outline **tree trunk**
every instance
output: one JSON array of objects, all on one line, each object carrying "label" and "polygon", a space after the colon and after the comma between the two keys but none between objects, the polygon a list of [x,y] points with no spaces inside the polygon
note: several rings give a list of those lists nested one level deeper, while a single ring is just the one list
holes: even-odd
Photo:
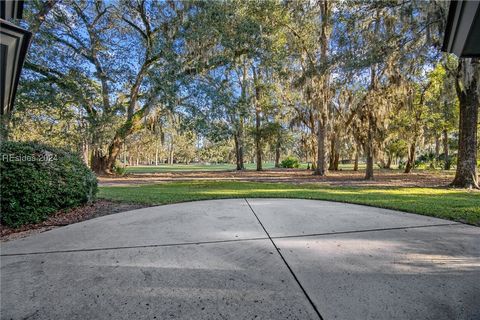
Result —
[{"label": "tree trunk", "polygon": [[60,2],[57,0],[46,0],[48,1],[44,1],[33,22],[30,26],[30,30],[29,30],[35,37],[35,35],[39,30],[41,26],[45,20],[47,15],[52,8],[54,7],[57,2]]},{"label": "tree trunk", "polygon": [[335,136],[332,136],[331,142],[330,144],[330,148],[329,163],[328,170],[335,170],[335,163],[334,165],[335,159]]},{"label": "tree trunk", "polygon": [[92,151],[90,164],[91,162],[91,170],[98,174],[104,174],[108,172],[110,172],[111,171],[107,170],[108,166],[107,156],[103,155],[102,151],[97,149]]},{"label": "tree trunk", "polygon": [[372,116],[373,115],[369,114],[368,121],[368,126],[367,141],[365,146],[366,160],[366,169],[365,180],[373,180],[374,178],[374,155],[373,134],[373,121]]},{"label": "tree trunk", "polygon": [[87,142],[85,138],[82,142],[82,159],[87,166],[89,166],[89,156],[90,150],[88,140]]},{"label": "tree trunk", "polygon": [[388,154],[387,162],[385,166],[385,169],[391,169],[392,162],[392,158],[393,158],[391,154]]},{"label": "tree trunk", "polygon": [[261,120],[259,108],[257,106],[256,110],[255,119],[255,138],[256,158],[256,170],[261,172],[262,168],[262,150],[260,132]]},{"label": "tree trunk", "polygon": [[415,158],[416,147],[416,143],[414,141],[410,146],[409,153],[405,169],[404,173],[410,173],[414,166]]},{"label": "tree trunk", "polygon": [[260,85],[259,84],[260,79],[260,75],[261,74],[257,75],[256,67],[252,66],[253,78],[255,86],[254,91],[255,89],[255,97],[254,101],[255,111],[255,152],[256,170],[261,172],[262,168],[262,155],[261,130],[261,107],[260,103],[262,94]]},{"label": "tree trunk", "polygon": [[236,163],[236,170],[242,170],[240,169],[239,158],[239,149],[238,138],[236,134],[234,136],[235,157]]},{"label": "tree trunk", "polygon": [[318,145],[317,154],[317,160],[316,167],[314,173],[316,175],[324,176],[326,173],[325,167],[326,153],[326,121],[319,120],[318,122],[317,145]]},{"label": "tree trunk", "polygon": [[[368,151],[366,158],[366,171],[365,180],[373,180],[374,178],[373,167],[374,163],[374,159],[373,155],[369,152]],[[367,149],[369,149],[368,147]]]},{"label": "tree trunk", "polygon": [[130,91],[130,99],[127,111],[127,116],[126,120],[116,132],[114,137],[109,147],[107,161],[106,173],[111,174],[117,158],[119,154],[124,141],[131,134],[141,129],[143,125],[142,120],[145,114],[146,109],[145,108],[135,111],[136,104],[138,99],[139,89],[146,72],[152,62],[145,61],[136,77],[135,82]]},{"label": "tree trunk", "polygon": [[358,171],[359,155],[358,148],[355,152],[355,156],[354,163],[353,171]]},{"label": "tree trunk", "polygon": [[[374,159],[373,155],[369,152],[368,151],[366,158],[366,171],[365,180],[373,180],[374,178],[373,167],[374,163]],[[369,149],[368,147],[367,149]]]},{"label": "tree trunk", "polygon": [[113,173],[113,169],[115,165],[115,162],[121,150],[121,148],[123,144],[124,138],[125,138],[122,133],[119,134],[117,133],[111,143],[109,147],[109,150],[108,155],[106,158],[106,165],[103,171],[107,174],[111,174]]},{"label": "tree trunk", "polygon": [[335,152],[334,157],[333,169],[334,171],[338,171],[339,170],[339,166],[340,156],[339,152]]},{"label": "tree trunk", "polygon": [[236,165],[236,170],[243,170],[245,169],[244,164],[244,157],[243,136],[243,120],[240,120],[238,129],[234,136],[235,147]]},{"label": "tree trunk", "polygon": [[[318,143],[317,152],[317,162],[314,174],[317,175],[323,176],[327,174],[326,165],[326,156],[327,148],[326,150],[327,127],[329,118],[328,109],[330,101],[329,93],[330,79],[330,75],[328,71],[323,71],[320,76],[320,83],[319,83],[321,91],[321,104],[318,109],[319,115],[318,122],[317,145]],[[331,6],[329,1],[325,0],[318,3],[319,4],[321,15],[320,51],[321,54],[320,61],[323,65],[328,65],[328,43],[330,38],[331,30],[330,31],[331,23],[330,17],[331,11]]]},{"label": "tree trunk", "polygon": [[237,170],[245,170],[244,159],[244,153],[243,140],[241,137],[239,140],[239,150],[238,159]]},{"label": "tree trunk", "polygon": [[460,104],[459,131],[459,137],[458,160],[455,177],[451,185],[456,187],[469,188],[479,188],[478,176],[476,159],[477,147],[477,126],[480,95],[479,89],[480,83],[480,60],[477,58],[464,58],[459,60],[458,72],[456,82],[456,89]]},{"label": "tree trunk", "polygon": [[169,165],[173,165],[174,159],[174,148],[173,141],[171,141],[169,147],[168,163]]},{"label": "tree trunk", "polygon": [[108,149],[108,154],[106,162],[105,173],[107,174],[111,174],[115,165],[115,162],[121,150],[121,148],[127,136],[138,130],[143,126],[141,120],[143,117],[145,110],[140,110],[126,120],[127,121],[117,130],[113,139]]},{"label": "tree trunk", "polygon": [[241,138],[237,135],[239,134],[235,134],[234,137],[235,146],[236,166],[236,170],[242,170],[244,169],[243,158],[243,148]]},{"label": "tree trunk", "polygon": [[448,133],[446,129],[444,130],[443,131],[443,147],[445,163],[444,164],[444,170],[450,170],[451,166],[451,162],[449,154],[449,148]]},{"label": "tree trunk", "polygon": [[310,144],[311,156],[311,170],[314,171],[316,170],[317,166],[317,147],[313,142]]},{"label": "tree trunk", "polygon": [[440,136],[439,134],[435,134],[435,160],[437,161],[439,160],[440,152]]},{"label": "tree trunk", "polygon": [[278,139],[278,140],[275,147],[275,168],[280,168],[280,162],[281,148],[280,139]]}]

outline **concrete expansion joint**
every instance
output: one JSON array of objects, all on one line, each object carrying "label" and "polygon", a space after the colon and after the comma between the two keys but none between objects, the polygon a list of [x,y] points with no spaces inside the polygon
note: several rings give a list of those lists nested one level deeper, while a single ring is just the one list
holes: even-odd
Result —
[{"label": "concrete expansion joint", "polygon": [[0,257],[16,256],[37,255],[42,254],[65,253],[85,252],[100,251],[106,251],[128,249],[150,248],[163,247],[185,246],[196,245],[213,244],[226,243],[246,241],[269,240],[267,237],[258,237],[256,238],[235,239],[225,240],[201,241],[191,242],[187,242],[167,244],[152,244],[148,245],[126,246],[112,247],[96,248],[74,249],[66,250],[44,251],[38,252],[20,253],[0,254]]},{"label": "concrete expansion joint", "polygon": [[[230,243],[250,241],[267,240],[279,239],[298,238],[325,236],[348,234],[372,232],[403,230],[422,228],[436,227],[458,225],[462,225],[459,223],[449,223],[429,225],[424,225],[400,227],[384,228],[370,229],[346,231],[306,234],[297,235],[275,236],[270,236],[254,211],[246,199],[245,199],[250,209],[254,214],[258,222],[259,222],[267,236],[268,237],[261,237],[236,239],[205,241],[188,242],[164,244],[136,245],[138,246],[125,246],[111,247],[95,248],[73,249],[62,250],[44,251],[34,252],[16,253],[0,254],[0,257],[37,255],[46,254],[71,253],[82,252],[105,251],[128,249],[150,248],[163,247],[185,246],[194,245],[203,245],[225,243]],[[276,251],[280,251],[279,247]]]},{"label": "concrete expansion joint", "polygon": [[260,225],[268,237],[275,249],[293,277],[296,282],[311,305],[320,320],[323,320],[323,318],[319,311],[317,307],[299,280],[296,274],[295,274],[290,266],[280,251],[280,250],[268,232],[259,218],[246,198],[244,199]]},{"label": "concrete expansion joint", "polygon": [[436,227],[449,226],[455,225],[457,226],[462,224],[458,223],[443,223],[441,224],[431,224],[427,225],[407,226],[400,227],[380,228],[369,229],[357,230],[346,231],[330,232],[318,233],[308,234],[296,235],[280,236],[276,236],[270,237],[273,239],[302,238],[305,237],[326,236],[346,234],[362,233],[371,232],[391,231],[398,230],[404,230],[422,228]]}]

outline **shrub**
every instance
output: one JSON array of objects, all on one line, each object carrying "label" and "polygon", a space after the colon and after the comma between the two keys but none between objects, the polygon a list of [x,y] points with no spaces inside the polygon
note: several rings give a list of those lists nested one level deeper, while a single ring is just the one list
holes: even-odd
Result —
[{"label": "shrub", "polygon": [[[434,153],[430,152],[430,153],[423,154],[419,156],[417,160],[415,162],[415,168],[420,169],[443,169],[445,166],[445,154],[443,153],[439,155],[438,160],[436,158]],[[451,154],[448,159],[448,162],[449,160],[451,166],[455,166],[457,161],[457,155],[455,154]]]},{"label": "shrub", "polygon": [[84,164],[78,156],[65,150],[33,142],[4,142],[0,147],[1,214],[0,219],[3,224],[13,227],[17,227],[29,223],[37,223],[45,219],[51,214],[59,210],[73,207],[93,200],[97,191],[97,179],[90,169]]},{"label": "shrub", "polygon": [[299,166],[299,161],[297,158],[289,156],[283,160],[282,159],[281,166],[283,168],[298,168]]},{"label": "shrub", "polygon": [[123,176],[126,174],[126,165],[123,165],[120,161],[116,161],[114,168],[114,172],[116,175]]}]

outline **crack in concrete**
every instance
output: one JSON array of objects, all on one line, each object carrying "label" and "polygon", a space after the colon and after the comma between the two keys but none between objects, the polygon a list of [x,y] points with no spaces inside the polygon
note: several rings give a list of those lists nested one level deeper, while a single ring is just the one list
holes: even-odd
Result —
[{"label": "crack in concrete", "polygon": [[463,225],[460,223],[444,223],[446,224],[424,225],[400,227],[385,228],[358,230],[344,231],[321,233],[297,235],[275,236],[262,237],[238,239],[217,240],[207,241],[184,242],[180,243],[156,244],[129,246],[110,247],[96,248],[72,249],[61,250],[43,251],[36,252],[14,253],[0,254],[0,257],[35,255],[44,254],[67,253],[101,251],[144,248],[167,247],[179,246],[198,245],[224,243],[229,243],[245,241],[253,241],[275,239],[302,238],[307,237],[324,236],[345,234],[349,234],[371,232],[386,231],[410,229],[434,227],[444,226]]},{"label": "crack in concrete", "polygon": [[246,198],[245,199],[245,200],[258,222],[263,229],[264,231],[267,235],[270,241],[286,266],[296,282],[305,296],[312,307],[319,318],[321,320],[323,320],[323,318],[314,302],[308,294],[303,286],[282,254],[274,241],[255,212]]},{"label": "crack in concrete", "polygon": [[93,251],[107,251],[111,250],[132,249],[144,248],[167,247],[197,245],[209,244],[226,243],[243,241],[247,241],[268,240],[268,237],[259,237],[257,238],[234,239],[224,240],[203,241],[189,242],[176,243],[168,244],[154,244],[146,245],[128,246],[110,247],[98,248],[94,248],[62,250],[46,251],[36,252],[18,253],[0,254],[0,257],[18,256],[33,255],[43,254],[62,253],[88,252]]},{"label": "crack in concrete", "polygon": [[445,223],[443,224],[435,224],[411,226],[398,227],[382,228],[370,229],[356,230],[332,232],[317,233],[301,235],[274,236],[271,238],[274,239],[299,238],[308,237],[322,236],[335,235],[345,234],[362,233],[368,232],[389,231],[397,230],[412,229],[421,228],[436,227],[456,225],[463,225],[459,223]]}]

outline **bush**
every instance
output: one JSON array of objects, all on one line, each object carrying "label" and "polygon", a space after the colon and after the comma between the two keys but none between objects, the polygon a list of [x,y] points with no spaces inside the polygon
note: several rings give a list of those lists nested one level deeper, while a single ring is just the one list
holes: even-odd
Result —
[{"label": "bush", "polygon": [[116,161],[114,168],[114,172],[116,175],[123,176],[126,174],[126,165],[123,165],[120,161]]},{"label": "bush", "polygon": [[297,158],[289,156],[283,160],[282,159],[281,166],[283,168],[298,168],[299,166],[299,161]]},{"label": "bush", "polygon": [[[419,156],[417,160],[415,162],[415,168],[420,169],[443,169],[445,166],[445,154],[443,153],[439,155],[438,160],[436,159],[435,154],[434,154],[430,152]],[[455,154],[450,154],[448,160],[450,163],[451,167],[455,166],[457,161],[457,155]]]},{"label": "bush", "polygon": [[97,191],[97,179],[91,170],[83,163],[79,157],[65,150],[33,142],[3,142],[0,148],[1,214],[0,219],[3,224],[13,227],[17,227],[29,223],[37,223],[45,219],[51,214],[61,209],[71,208],[90,201],[94,199]]}]

